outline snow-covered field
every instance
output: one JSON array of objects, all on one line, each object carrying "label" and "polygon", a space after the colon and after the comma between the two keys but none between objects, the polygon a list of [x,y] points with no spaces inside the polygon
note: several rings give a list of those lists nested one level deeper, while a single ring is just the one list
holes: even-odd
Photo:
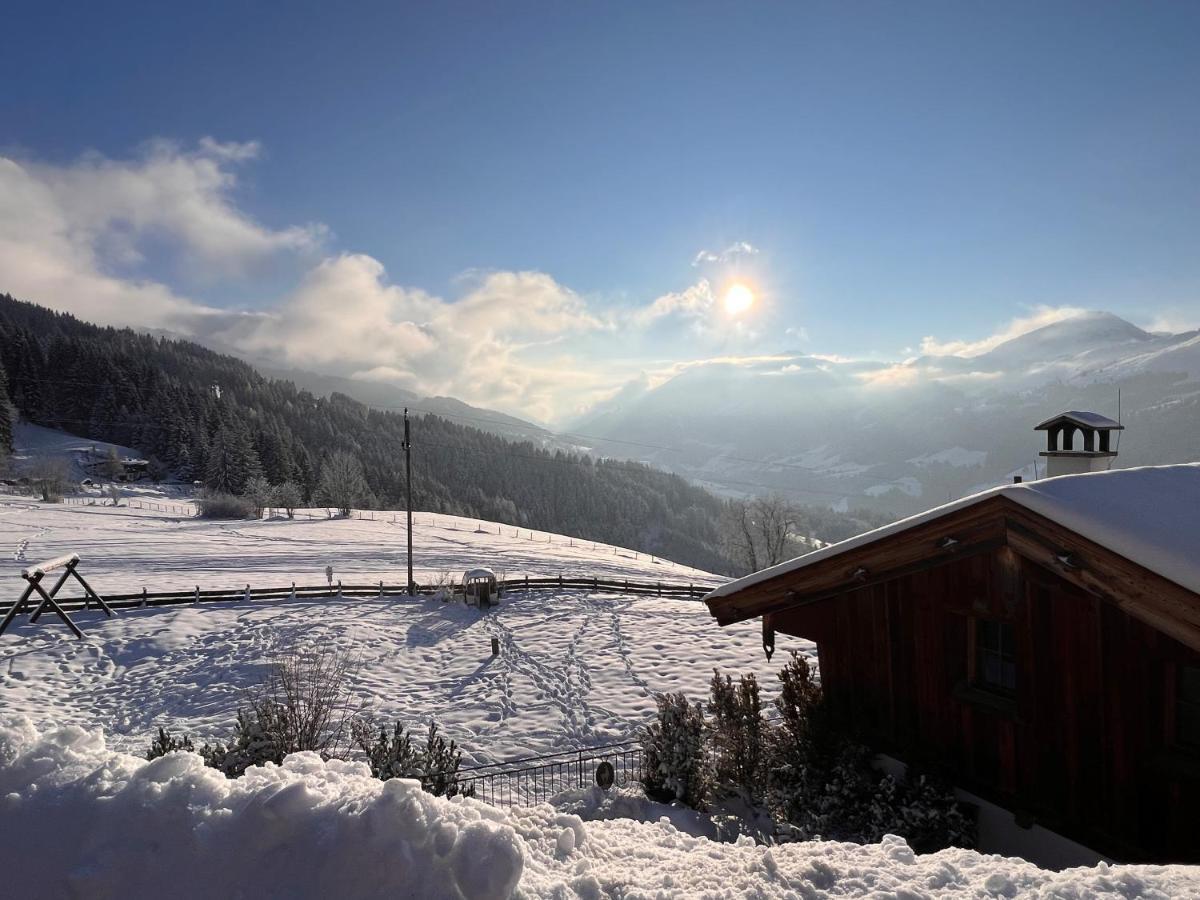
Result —
[{"label": "snow-covered field", "polygon": [[18,826],[5,828],[0,853],[5,895],[20,898],[231,897],[291,898],[376,897],[484,898],[525,897],[783,897],[1144,898],[1154,900],[1200,896],[1200,868],[1177,866],[1099,866],[1051,873],[1023,861],[956,849],[918,857],[902,839],[890,836],[871,847],[818,841],[758,847],[748,837],[727,845],[679,832],[669,822],[587,821],[545,805],[504,811],[473,800],[434,798],[410,780],[376,781],[361,763],[323,762],[314,754],[293,754],[283,765],[252,769],[241,779],[227,780],[192,753],[173,753],[151,763],[107,750],[101,732],[68,728],[42,734],[26,724],[0,726],[0,818]]},{"label": "snow-covered field", "polygon": [[[735,674],[753,671],[770,691],[789,647],[811,652],[811,644],[793,639],[767,664],[756,624],[719,629],[700,602],[573,591],[515,591],[489,613],[433,599],[335,599],[207,604],[124,610],[111,620],[96,612],[76,614],[86,639],[76,641],[52,615],[33,626],[22,616],[0,640],[0,700],[6,713],[26,714],[38,725],[104,726],[113,747],[142,752],[159,723],[207,739],[226,734],[239,701],[280,650],[294,643],[346,647],[357,661],[353,693],[376,717],[420,725],[435,716],[477,763],[629,738],[653,710],[653,692],[682,690],[698,699],[705,697],[714,665]],[[70,551],[80,552],[83,572],[101,593],[133,591],[144,585],[154,590],[323,582],[327,563],[346,582],[404,583],[404,529],[385,514],[366,520],[303,519],[219,524],[123,508],[0,503],[0,541],[11,547],[28,538],[24,562],[8,556],[0,564],[0,585],[17,596],[22,565]],[[488,523],[437,516],[438,525],[413,528],[417,577],[486,564],[509,573],[558,574],[716,583],[719,579],[629,552],[555,536],[549,544]],[[491,638],[499,638],[501,653],[492,657]]]}]

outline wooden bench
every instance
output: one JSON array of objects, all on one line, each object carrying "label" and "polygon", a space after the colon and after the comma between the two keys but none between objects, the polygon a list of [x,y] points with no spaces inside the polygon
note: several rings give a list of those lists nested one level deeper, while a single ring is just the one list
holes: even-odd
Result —
[{"label": "wooden bench", "polygon": [[[1,636],[16,616],[31,605],[32,595],[36,592],[42,599],[32,613],[30,621],[35,623],[47,609],[52,610],[74,633],[79,638],[83,637],[82,632],[54,599],[69,577],[74,577],[85,591],[84,609],[88,609],[93,600],[110,617],[115,614],[102,597],[97,594],[77,571],[80,557],[73,553],[58,557],[22,570],[20,575],[27,583],[26,589],[18,600],[9,610],[0,625]],[[60,568],[64,570],[48,593],[42,586],[41,581],[50,572]]]}]

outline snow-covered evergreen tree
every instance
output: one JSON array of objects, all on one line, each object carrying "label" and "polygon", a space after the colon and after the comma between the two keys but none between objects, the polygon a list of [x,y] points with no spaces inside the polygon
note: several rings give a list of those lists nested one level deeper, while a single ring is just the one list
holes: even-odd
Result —
[{"label": "snow-covered evergreen tree", "polygon": [[645,728],[642,741],[643,751],[641,781],[648,795],[656,799],[680,801],[694,808],[703,808],[709,793],[709,780],[704,713],[700,703],[691,703],[683,693],[657,695],[656,699],[658,710],[656,718]]}]

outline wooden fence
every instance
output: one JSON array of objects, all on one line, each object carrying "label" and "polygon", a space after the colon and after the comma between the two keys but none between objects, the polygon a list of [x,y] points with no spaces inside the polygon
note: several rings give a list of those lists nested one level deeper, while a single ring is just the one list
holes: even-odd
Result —
[{"label": "wooden fence", "polygon": [[[104,593],[105,600],[115,609],[211,602],[339,598],[402,598],[408,595],[405,585],[388,585],[381,581],[373,584],[323,585],[268,587],[245,587],[231,590],[194,588],[180,591],[151,592],[144,589],[140,592],[119,594]],[[616,593],[684,600],[697,600],[712,590],[711,586],[662,582],[642,582],[633,580],[559,576],[555,577],[506,579],[498,582],[500,596],[507,592],[554,589]],[[457,584],[428,584],[416,586],[417,595],[425,596],[449,593],[453,596],[462,594],[462,586]],[[85,597],[61,599],[57,601],[66,611],[84,609]],[[0,606],[0,616],[8,611],[11,602]]]}]

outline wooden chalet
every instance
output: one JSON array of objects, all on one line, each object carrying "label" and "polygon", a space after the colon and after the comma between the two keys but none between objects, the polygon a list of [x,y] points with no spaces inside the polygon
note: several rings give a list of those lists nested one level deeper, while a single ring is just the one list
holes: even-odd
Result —
[{"label": "wooden chalet", "polygon": [[706,604],[721,626],[760,617],[768,655],[777,632],[816,642],[823,689],[839,721],[880,753],[885,764],[914,765],[943,774],[979,809],[981,849],[1023,856],[1044,865],[1067,865],[1097,860],[1200,863],[1200,464],[1071,475],[992,489],[732,582],[707,595]]}]

